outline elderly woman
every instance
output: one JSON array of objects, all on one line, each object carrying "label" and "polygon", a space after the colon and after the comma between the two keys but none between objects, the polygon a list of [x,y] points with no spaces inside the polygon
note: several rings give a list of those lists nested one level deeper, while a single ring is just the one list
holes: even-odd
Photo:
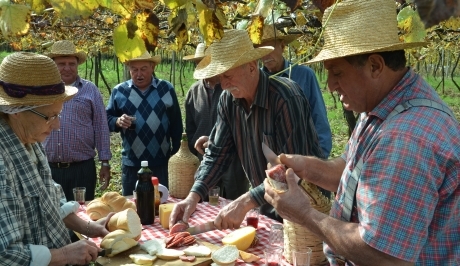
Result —
[{"label": "elderly woman", "polygon": [[106,218],[96,222],[88,222],[81,219],[75,214],[79,205],[75,202],[65,202],[62,188],[53,181],[41,142],[54,130],[58,130],[60,126],[59,116],[64,102],[71,99],[78,91],[75,87],[65,86],[61,79],[60,74],[53,60],[45,56],[31,53],[19,52],[7,56],[0,66],[0,265],[46,265],[85,264],[95,260],[100,249],[94,242],[84,239],[71,244],[69,229],[91,237],[104,236],[109,232],[105,229]]}]

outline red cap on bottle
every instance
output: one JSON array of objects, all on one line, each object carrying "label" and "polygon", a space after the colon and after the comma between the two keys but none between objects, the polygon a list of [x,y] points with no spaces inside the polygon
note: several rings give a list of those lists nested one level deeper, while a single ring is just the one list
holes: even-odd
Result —
[{"label": "red cap on bottle", "polygon": [[152,175],[151,180],[152,183],[155,187],[155,185],[159,185],[159,181],[157,177],[153,176]]}]

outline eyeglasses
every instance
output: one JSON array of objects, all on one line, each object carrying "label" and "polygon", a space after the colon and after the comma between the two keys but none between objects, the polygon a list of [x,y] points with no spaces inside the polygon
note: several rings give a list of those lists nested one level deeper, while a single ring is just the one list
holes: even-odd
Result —
[{"label": "eyeglasses", "polygon": [[57,118],[59,117],[59,118],[61,117],[60,113],[56,115],[49,117],[43,114],[32,109],[29,109],[31,110],[27,110],[45,119],[46,120],[46,124],[50,124],[52,122]]}]

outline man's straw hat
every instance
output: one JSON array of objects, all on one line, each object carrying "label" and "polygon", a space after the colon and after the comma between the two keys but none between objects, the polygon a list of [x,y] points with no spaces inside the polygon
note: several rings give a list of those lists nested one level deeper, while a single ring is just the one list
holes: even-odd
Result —
[{"label": "man's straw hat", "polygon": [[229,70],[245,64],[252,61],[259,59],[273,51],[274,48],[270,46],[265,46],[257,48],[254,48],[248,34],[245,30],[229,30],[224,32],[224,35],[222,39],[211,44],[208,49],[210,50],[210,55],[206,55],[197,66],[194,73],[194,79],[206,79],[223,73]]},{"label": "man's straw hat", "polygon": [[183,57],[183,60],[194,60],[198,61],[202,59],[205,55],[205,53],[206,47],[204,43],[199,43],[196,48],[195,53],[194,55],[188,55]]},{"label": "man's straw hat", "polygon": [[[323,16],[323,26],[326,25],[324,31],[324,46],[318,55],[306,63],[311,63],[353,55],[379,52],[400,50],[422,46],[428,44],[424,42],[403,43],[399,40],[398,33],[395,2],[386,0],[345,0],[337,4],[334,10],[333,6],[327,8]],[[328,22],[326,26],[329,15],[331,15]]]},{"label": "man's straw hat", "polygon": [[160,63],[161,61],[161,56],[151,56],[149,52],[147,51],[146,51],[138,57],[131,59],[126,61],[125,64],[129,65],[130,62],[141,61],[148,61],[152,62],[156,65]]},{"label": "man's straw hat", "polygon": [[16,52],[5,57],[0,65],[0,105],[11,106],[32,106],[49,105],[57,102],[70,100],[78,91],[76,87],[66,86],[62,80],[60,73],[54,61],[50,58],[46,56],[27,52]]},{"label": "man's straw hat", "polygon": [[274,25],[269,25],[265,24],[263,27],[263,33],[261,41],[263,45],[263,43],[275,40],[283,40],[286,45],[290,43],[295,40],[301,36],[301,34],[290,34],[286,35],[282,33],[278,30],[276,30]]},{"label": "man's straw hat", "polygon": [[81,51],[77,53],[75,45],[71,42],[67,40],[62,40],[56,42],[52,45],[50,53],[46,54],[48,57],[52,58],[59,57],[74,56],[78,58],[78,65],[82,64],[86,61],[87,57],[86,53]]}]

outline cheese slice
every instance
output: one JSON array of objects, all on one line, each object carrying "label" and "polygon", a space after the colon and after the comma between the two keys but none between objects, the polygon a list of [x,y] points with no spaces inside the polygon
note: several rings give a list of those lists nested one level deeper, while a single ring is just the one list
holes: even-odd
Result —
[{"label": "cheese slice", "polygon": [[223,245],[235,245],[238,249],[239,250],[244,250],[248,249],[253,241],[256,234],[255,228],[251,226],[247,226],[238,229],[225,236],[222,240]]},{"label": "cheese slice", "polygon": [[171,212],[175,205],[175,203],[168,203],[166,204],[160,204],[159,207],[159,217],[161,226],[166,229],[169,229],[169,220]]}]

